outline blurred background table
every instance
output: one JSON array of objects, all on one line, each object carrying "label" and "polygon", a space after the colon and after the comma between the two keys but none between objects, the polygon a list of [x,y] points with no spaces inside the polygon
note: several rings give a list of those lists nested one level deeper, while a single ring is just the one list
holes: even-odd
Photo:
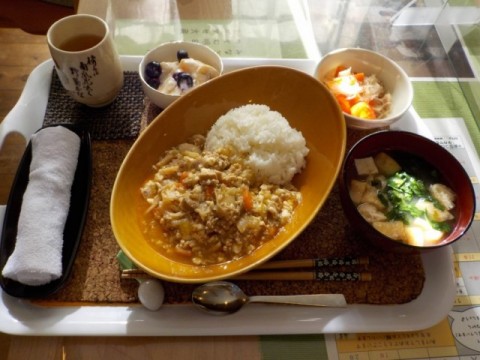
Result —
[{"label": "blurred background table", "polygon": [[[480,92],[478,78],[480,31],[478,25],[480,13],[475,1],[397,1],[355,0],[306,1],[270,0],[261,1],[231,0],[111,0],[107,1],[79,0],[77,12],[97,15],[107,20],[112,28],[119,51],[122,55],[141,55],[155,43],[182,38],[210,45],[224,57],[270,59],[307,59],[314,63],[324,54],[336,48],[358,46],[378,51],[397,61],[415,81],[415,90],[420,97],[428,91],[431,84],[448,84],[448,90],[433,92],[446,97],[431,99],[429,111],[423,114],[419,101],[417,110],[422,117],[443,117],[447,110],[449,115],[463,118],[477,152],[480,141],[478,136]],[[8,336],[9,352],[0,355],[7,359],[86,359],[114,356],[118,359],[137,358],[146,359],[174,357],[178,359],[291,359],[327,358],[327,351],[330,358],[355,359],[443,357],[458,358],[462,355],[480,356],[480,347],[469,350],[453,342],[448,320],[434,329],[407,335],[403,339],[440,336],[444,334],[448,339],[442,347],[428,353],[420,345],[409,355],[386,345],[386,338],[402,339],[401,335],[373,335],[367,340],[381,342],[382,346],[361,352],[352,348],[348,351],[348,341],[353,341],[350,346],[360,339],[343,334],[333,335],[231,336],[205,337],[52,337]],[[9,34],[0,29],[0,36],[15,43],[0,58],[7,66],[1,73],[4,85],[2,99],[3,108],[2,119],[13,105],[19,89],[24,86],[25,78],[16,78],[7,70],[22,61],[22,70],[26,73],[39,63],[49,58],[44,36],[29,37],[17,30]],[[5,204],[16,167],[25,143],[21,137],[12,134],[3,145],[0,154],[0,204]],[[461,310],[478,308],[480,301],[479,262],[469,275],[476,285],[468,288],[460,283],[457,304]],[[475,242],[469,251],[475,261],[480,261],[480,248]],[[453,94],[461,100],[461,108],[457,109],[448,94]],[[478,232],[478,223],[473,230]]]}]

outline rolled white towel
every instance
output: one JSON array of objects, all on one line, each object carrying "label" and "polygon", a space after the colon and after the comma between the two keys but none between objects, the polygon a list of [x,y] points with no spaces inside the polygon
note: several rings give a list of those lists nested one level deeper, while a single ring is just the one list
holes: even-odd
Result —
[{"label": "rolled white towel", "polygon": [[29,181],[23,197],[17,228],[17,236],[14,251],[8,259],[2,271],[3,276],[31,286],[44,285],[62,276],[62,260],[63,232],[70,205],[71,189],[77,165],[80,146],[80,139],[78,135],[63,126],[46,127],[33,135],[31,139],[32,149],[32,158],[30,166]]}]

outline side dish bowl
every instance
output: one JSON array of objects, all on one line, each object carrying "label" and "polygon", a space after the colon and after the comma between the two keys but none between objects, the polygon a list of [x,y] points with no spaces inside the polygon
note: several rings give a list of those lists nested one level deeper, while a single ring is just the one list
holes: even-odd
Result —
[{"label": "side dish bowl", "polygon": [[351,68],[354,73],[364,73],[365,77],[375,75],[386,91],[391,94],[391,107],[390,111],[386,117],[372,120],[360,118],[344,112],[346,123],[349,128],[360,129],[371,129],[389,126],[401,118],[404,113],[409,109],[413,100],[413,88],[408,76],[400,66],[390,59],[377,52],[359,48],[346,48],[333,51],[325,55],[320,61],[315,71],[315,77],[319,80],[323,82],[332,77],[338,67],[344,67]]},{"label": "side dish bowl", "polygon": [[[381,131],[369,135],[359,140],[351,149],[346,156],[339,179],[341,202],[347,218],[354,229],[363,238],[369,241],[374,245],[389,251],[409,253],[428,250],[452,244],[465,234],[473,221],[475,209],[475,197],[473,187],[469,177],[458,160],[444,148],[433,141],[420,135],[404,131]],[[455,208],[451,210],[455,217],[451,225],[451,231],[439,242],[421,245],[414,245],[394,240],[378,231],[362,217],[351,197],[350,190],[351,180],[355,178],[357,172],[355,163],[355,159],[362,159],[374,156],[380,152],[397,154],[404,163],[413,159],[418,159],[419,163],[424,165],[417,167],[423,170],[430,169],[439,175],[440,182],[453,190],[456,195]]]},{"label": "side dish bowl", "polygon": [[[139,267],[155,277],[175,282],[196,283],[227,278],[244,272],[269,259],[288,245],[312,220],[324,203],[336,180],[345,153],[346,129],[343,115],[333,97],[325,86],[306,73],[280,66],[261,66],[234,71],[219,77],[184,95],[163,111],[146,129],[135,142],[121,165],[114,184],[110,206],[111,224],[118,244],[128,257]],[[227,263],[205,266],[197,266],[172,260],[154,250],[142,233],[137,205],[141,199],[140,188],[143,183],[152,173],[152,167],[166,150],[178,145],[196,134],[206,134],[217,119],[231,109],[247,104],[264,104],[281,113],[289,122],[292,127],[302,132],[310,151],[306,159],[306,167],[293,178],[293,184],[301,191],[303,199],[296,209],[290,222],[272,239],[249,255]]]},{"label": "side dish bowl", "polygon": [[163,109],[182,96],[183,95],[173,95],[161,92],[148,84],[145,75],[145,68],[151,61],[162,62],[173,62],[177,61],[177,51],[186,51],[189,57],[211,66],[217,70],[220,75],[223,73],[223,63],[220,56],[213,50],[210,47],[197,43],[185,41],[175,41],[173,42],[164,43],[152,49],[145,54],[139,65],[139,75],[144,92],[153,103]]}]

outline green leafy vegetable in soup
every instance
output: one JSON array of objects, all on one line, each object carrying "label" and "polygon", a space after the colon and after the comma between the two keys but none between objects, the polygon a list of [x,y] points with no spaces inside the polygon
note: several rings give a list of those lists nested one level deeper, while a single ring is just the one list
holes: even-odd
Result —
[{"label": "green leafy vegetable in soup", "polygon": [[355,165],[358,176],[350,181],[350,197],[357,206],[359,213],[376,229],[392,239],[405,242],[414,245],[432,245],[440,242],[451,229],[456,195],[450,188],[438,181],[435,171],[424,172],[426,167],[410,161],[405,161],[407,169],[402,166],[391,156],[383,152],[371,157],[355,160]]}]

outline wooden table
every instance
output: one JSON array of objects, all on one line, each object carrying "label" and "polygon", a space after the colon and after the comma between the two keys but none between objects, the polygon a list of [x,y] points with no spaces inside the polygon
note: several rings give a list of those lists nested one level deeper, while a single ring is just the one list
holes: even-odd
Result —
[{"label": "wooden table", "polygon": [[[250,336],[188,337],[106,337],[12,336],[9,353],[7,359],[90,359],[105,358],[128,359],[132,358],[139,359],[173,358],[178,359],[261,359],[266,355],[262,346],[271,341],[269,337]],[[420,56],[424,56],[425,46],[407,42],[402,43],[404,52],[413,52],[415,56],[411,57],[407,55],[399,62],[411,76],[457,76],[450,66],[450,59],[444,54],[431,61],[419,61]],[[230,0],[177,0],[178,15],[183,19],[228,19],[235,15]],[[343,23],[344,28],[330,33],[330,39],[336,38],[335,42],[323,42],[323,36],[319,44],[320,50],[324,52],[336,47],[357,45],[374,47],[388,54],[390,50],[382,48],[381,39],[378,38],[362,43],[362,38],[356,38],[358,28],[348,31],[349,21]],[[0,198],[5,202],[11,179],[16,167],[15,163],[21,153],[22,140],[14,139],[5,146],[12,149],[10,155],[0,169]],[[279,337],[290,350],[291,355],[298,348],[298,359],[308,359],[302,356],[301,350],[307,347],[315,347],[319,341],[319,336],[293,337]],[[326,18],[320,8],[324,5],[323,4],[312,7],[312,20],[314,37],[320,38],[320,32],[331,28],[338,18]],[[107,12],[106,2],[95,0],[80,0],[77,12],[95,14],[105,19]],[[338,2],[335,15],[344,16],[349,11],[347,3]],[[397,9],[384,9],[384,17],[396,17],[395,10],[399,10],[397,5]],[[125,3],[151,4],[152,2],[141,0],[119,0]],[[147,17],[152,8],[140,8],[140,12]],[[372,26],[367,37],[378,35]],[[438,44],[434,44],[435,49],[439,49]],[[175,2],[166,2],[162,4],[171,4]],[[36,52],[34,47],[30,52]],[[317,355],[321,357],[321,350]],[[363,27],[362,31],[369,30]]]},{"label": "wooden table", "polygon": [[[49,360],[58,359],[146,359],[168,358],[183,359],[191,359],[197,357],[205,359],[261,359],[258,337],[254,336],[196,337],[168,337],[164,338],[150,337],[135,337],[131,338],[107,337],[10,336],[8,340],[9,344],[9,353],[0,354],[0,358],[12,360],[23,359]],[[5,49],[11,60],[11,65],[16,64],[20,61],[24,67],[33,66],[47,60],[49,56],[44,37],[40,36],[28,36],[19,31],[14,30],[8,32],[8,36],[15,36],[18,41],[17,45]],[[25,143],[23,137],[17,134],[10,134],[3,145],[0,160],[0,203],[5,204],[8,198],[9,191],[18,162],[22,154]],[[105,14],[105,9],[106,2],[86,1],[80,4],[79,13]],[[7,101],[10,88],[14,90],[19,89],[21,85],[20,81],[8,81],[8,89],[3,89],[2,94],[3,101]],[[16,53],[20,60],[13,60]],[[15,98],[10,103],[14,104]]]}]

